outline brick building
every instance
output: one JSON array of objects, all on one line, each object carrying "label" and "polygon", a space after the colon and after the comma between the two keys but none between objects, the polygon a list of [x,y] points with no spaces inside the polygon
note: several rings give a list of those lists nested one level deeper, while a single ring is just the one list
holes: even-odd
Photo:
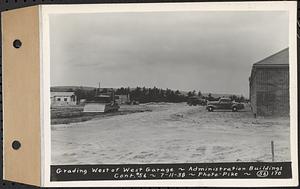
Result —
[{"label": "brick building", "polygon": [[252,68],[251,75],[249,79],[250,91],[250,96],[251,108],[254,114],[258,116],[285,116],[289,115],[289,49],[287,48],[254,64]]}]

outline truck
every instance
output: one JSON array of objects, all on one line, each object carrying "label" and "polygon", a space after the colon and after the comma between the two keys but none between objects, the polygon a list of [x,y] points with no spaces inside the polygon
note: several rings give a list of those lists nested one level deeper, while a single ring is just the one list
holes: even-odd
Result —
[{"label": "truck", "polygon": [[213,112],[213,111],[218,109],[227,110],[232,110],[233,112],[237,112],[239,110],[244,109],[244,105],[242,103],[234,102],[229,98],[221,98],[217,101],[209,101],[207,104],[206,108],[209,112]]},{"label": "truck", "polygon": [[189,97],[187,101],[187,104],[191,106],[201,105],[204,106],[206,105],[206,100],[204,99],[199,98],[201,97]]}]

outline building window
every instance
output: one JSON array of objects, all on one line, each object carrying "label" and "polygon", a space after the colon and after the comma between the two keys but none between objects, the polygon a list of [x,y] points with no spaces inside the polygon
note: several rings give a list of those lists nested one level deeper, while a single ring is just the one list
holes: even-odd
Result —
[{"label": "building window", "polygon": [[64,98],[64,101],[67,101],[67,98]]},{"label": "building window", "polygon": [[61,99],[59,98],[57,98],[57,101],[61,101]]}]

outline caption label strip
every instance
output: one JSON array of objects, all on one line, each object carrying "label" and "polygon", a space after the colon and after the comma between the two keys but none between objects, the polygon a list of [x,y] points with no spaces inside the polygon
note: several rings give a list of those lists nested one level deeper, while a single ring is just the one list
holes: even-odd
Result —
[{"label": "caption label strip", "polygon": [[176,164],[139,164],[117,165],[51,165],[51,181],[81,181],[104,180],[139,180],[162,179],[249,179],[253,178],[257,179],[261,178],[264,179],[268,178],[269,179],[275,178],[279,179],[292,178],[291,166],[291,162],[239,162],[235,163],[210,163]]}]

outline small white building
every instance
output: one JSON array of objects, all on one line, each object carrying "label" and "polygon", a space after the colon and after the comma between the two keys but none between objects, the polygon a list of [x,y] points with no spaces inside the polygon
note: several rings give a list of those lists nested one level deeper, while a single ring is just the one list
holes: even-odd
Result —
[{"label": "small white building", "polygon": [[76,105],[77,101],[77,100],[76,96],[74,92],[51,92],[51,106],[61,106]]}]

